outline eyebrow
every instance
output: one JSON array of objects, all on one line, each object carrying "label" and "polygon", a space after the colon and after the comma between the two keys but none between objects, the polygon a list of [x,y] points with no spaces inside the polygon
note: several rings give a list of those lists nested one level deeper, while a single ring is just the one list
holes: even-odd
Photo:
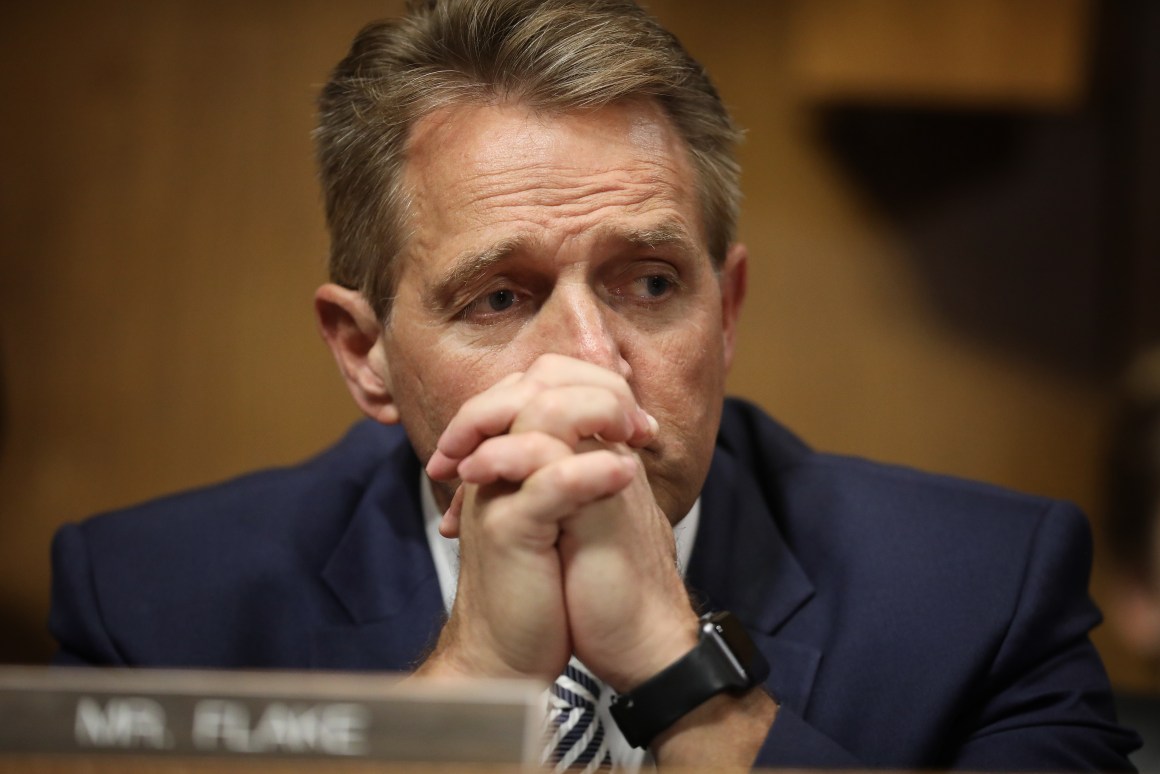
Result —
[{"label": "eyebrow", "polygon": [[424,301],[429,308],[441,308],[447,305],[454,297],[458,290],[482,278],[495,266],[506,260],[523,245],[524,241],[521,237],[504,240],[481,251],[468,251],[453,259],[450,271],[424,293]]},{"label": "eyebrow", "polygon": [[610,229],[605,233],[598,232],[599,238],[624,242],[635,247],[646,247],[655,249],[659,247],[676,246],[694,249],[695,241],[684,226],[676,222],[664,222],[655,227],[646,229]]},{"label": "eyebrow", "polygon": [[[527,245],[529,239],[525,235],[506,239],[481,251],[468,251],[457,256],[451,263],[451,269],[422,295],[428,308],[441,309],[449,306],[459,290],[478,281]],[[673,246],[692,252],[696,249],[696,242],[686,228],[677,221],[666,221],[649,228],[626,228],[619,226],[598,227],[595,231],[596,242],[615,242],[633,247],[654,249]]]}]

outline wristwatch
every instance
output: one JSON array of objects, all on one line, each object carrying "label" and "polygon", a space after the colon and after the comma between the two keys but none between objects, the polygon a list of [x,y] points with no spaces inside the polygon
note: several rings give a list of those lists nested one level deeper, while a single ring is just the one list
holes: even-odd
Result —
[{"label": "wristwatch", "polygon": [[706,614],[701,618],[698,644],[686,655],[628,693],[615,696],[610,707],[612,716],[632,747],[647,747],[657,735],[686,714],[713,696],[724,691],[737,694],[762,683],[769,674],[769,664],[755,646],[736,617],[726,611]]}]

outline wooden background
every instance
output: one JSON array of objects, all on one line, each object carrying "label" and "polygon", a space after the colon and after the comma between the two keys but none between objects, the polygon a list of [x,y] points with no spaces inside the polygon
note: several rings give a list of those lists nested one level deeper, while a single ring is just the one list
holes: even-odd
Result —
[{"label": "wooden background", "polygon": [[[110,0],[100,3],[5,3],[0,20],[0,354],[0,660],[36,661],[52,648],[43,630],[49,591],[48,546],[56,525],[159,494],[302,458],[334,440],[357,415],[313,326],[310,293],[324,277],[325,237],[309,139],[315,94],[363,21],[396,13],[401,2],[297,0]],[[954,326],[927,289],[906,232],[848,177],[818,132],[818,105],[837,99],[1012,106],[1050,116],[1076,109],[1085,101],[1093,13],[1085,2],[944,2],[933,16],[926,2],[850,0],[706,3],[701,0],[655,0],[650,5],[706,64],[748,135],[742,153],[746,199],[741,232],[753,255],[750,292],[731,389],[762,404],[818,447],[958,474],[1076,501],[1097,519],[1101,510],[1100,463],[1115,391],[1107,372],[1067,370]],[[1097,640],[1118,683],[1149,688],[1150,674],[1101,629]]]}]

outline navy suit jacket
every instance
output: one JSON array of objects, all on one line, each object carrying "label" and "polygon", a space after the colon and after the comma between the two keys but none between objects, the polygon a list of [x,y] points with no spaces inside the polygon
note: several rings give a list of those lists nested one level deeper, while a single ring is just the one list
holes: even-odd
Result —
[{"label": "navy suit jacket", "polygon": [[[772,666],[767,686],[781,707],[757,763],[767,766],[1092,770],[1123,770],[1137,737],[1115,725],[1107,677],[1087,634],[1100,618],[1086,591],[1092,551],[1086,520],[1073,506],[977,484],[813,452],[753,406],[729,400],[702,499],[703,515],[686,578],[693,595],[705,609],[730,609],[740,618]],[[246,667],[408,671],[426,655],[444,620],[442,600],[421,517],[418,462],[402,431],[364,421],[333,448],[299,467],[265,472],[63,527],[55,538],[52,626],[62,663],[225,668]]]}]

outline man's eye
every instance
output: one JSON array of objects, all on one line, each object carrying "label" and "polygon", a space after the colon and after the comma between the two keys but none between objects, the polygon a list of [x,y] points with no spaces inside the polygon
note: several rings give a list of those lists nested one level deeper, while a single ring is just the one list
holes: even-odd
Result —
[{"label": "man's eye", "polygon": [[511,307],[514,303],[516,298],[513,291],[506,289],[501,289],[489,293],[486,298],[487,305],[490,310],[496,312],[503,311]]},{"label": "man's eye", "polygon": [[673,284],[672,280],[667,277],[658,275],[644,277],[643,281],[646,294],[653,298],[662,297],[672,289]]},{"label": "man's eye", "polygon": [[517,291],[509,288],[500,288],[477,297],[466,306],[462,312],[463,319],[469,322],[482,323],[493,323],[509,317],[522,302],[521,297]]},{"label": "man's eye", "polygon": [[650,302],[661,300],[671,296],[677,288],[679,281],[669,274],[654,274],[637,277],[632,283],[631,295],[639,301]]}]

